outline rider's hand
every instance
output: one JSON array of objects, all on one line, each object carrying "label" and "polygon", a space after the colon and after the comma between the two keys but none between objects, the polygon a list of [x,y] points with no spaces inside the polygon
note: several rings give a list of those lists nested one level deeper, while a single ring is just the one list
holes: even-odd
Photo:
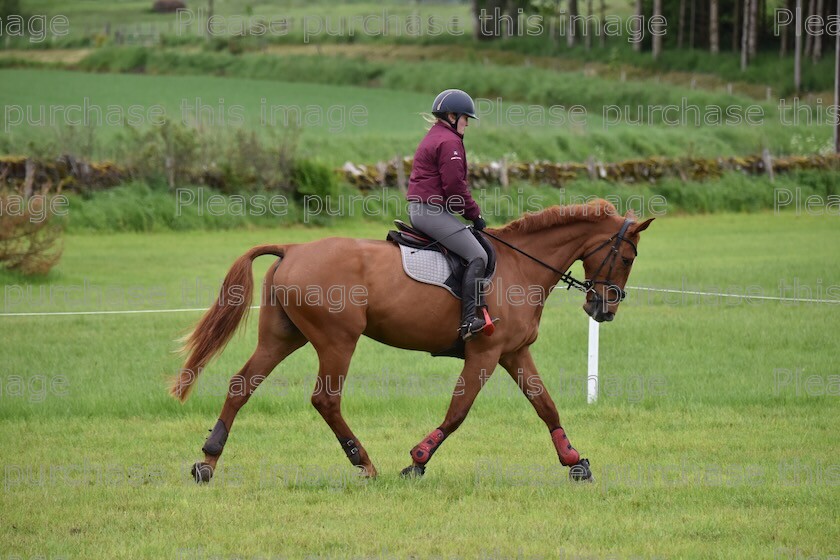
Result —
[{"label": "rider's hand", "polygon": [[475,220],[473,220],[473,226],[475,230],[480,231],[486,228],[486,223],[484,219],[480,216]]}]

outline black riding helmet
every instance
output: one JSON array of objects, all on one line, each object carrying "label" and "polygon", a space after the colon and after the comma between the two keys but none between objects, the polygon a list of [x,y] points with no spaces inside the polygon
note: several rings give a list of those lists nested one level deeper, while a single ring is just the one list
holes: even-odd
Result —
[{"label": "black riding helmet", "polygon": [[435,98],[432,109],[433,115],[446,121],[446,113],[454,113],[459,119],[461,115],[466,115],[471,118],[478,119],[475,113],[475,106],[472,98],[464,91],[457,89],[449,89],[442,92]]}]

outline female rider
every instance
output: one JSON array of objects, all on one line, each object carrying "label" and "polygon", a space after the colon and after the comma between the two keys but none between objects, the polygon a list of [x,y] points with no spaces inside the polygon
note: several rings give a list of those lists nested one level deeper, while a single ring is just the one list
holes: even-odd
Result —
[{"label": "female rider", "polygon": [[463,258],[467,264],[462,281],[462,323],[459,331],[463,340],[468,340],[487,327],[483,312],[478,314],[476,310],[484,307],[484,289],[483,280],[488,257],[486,252],[466,225],[454,215],[458,214],[473,222],[475,230],[482,230],[486,225],[479,208],[470,193],[467,183],[467,165],[463,139],[469,118],[477,119],[473,99],[462,90],[450,89],[442,92],[435,98],[432,109],[436,121],[420,143],[415,154],[407,192],[408,212],[412,226],[430,236],[451,251]]}]

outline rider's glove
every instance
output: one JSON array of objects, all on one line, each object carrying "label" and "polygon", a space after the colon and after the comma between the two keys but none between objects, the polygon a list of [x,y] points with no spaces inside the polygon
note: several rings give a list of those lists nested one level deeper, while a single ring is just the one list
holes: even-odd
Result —
[{"label": "rider's glove", "polygon": [[473,220],[473,225],[475,230],[479,231],[483,230],[486,226],[486,223],[484,219],[480,216],[477,219]]}]

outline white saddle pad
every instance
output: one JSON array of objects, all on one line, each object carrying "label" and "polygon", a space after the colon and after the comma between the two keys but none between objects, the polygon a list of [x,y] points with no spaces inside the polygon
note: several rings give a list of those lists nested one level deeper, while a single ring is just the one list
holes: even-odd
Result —
[{"label": "white saddle pad", "polygon": [[409,277],[420,282],[440,286],[450,292],[453,296],[458,297],[446,283],[452,274],[451,268],[445,257],[439,251],[416,249],[400,245],[403,266],[404,270]]}]

